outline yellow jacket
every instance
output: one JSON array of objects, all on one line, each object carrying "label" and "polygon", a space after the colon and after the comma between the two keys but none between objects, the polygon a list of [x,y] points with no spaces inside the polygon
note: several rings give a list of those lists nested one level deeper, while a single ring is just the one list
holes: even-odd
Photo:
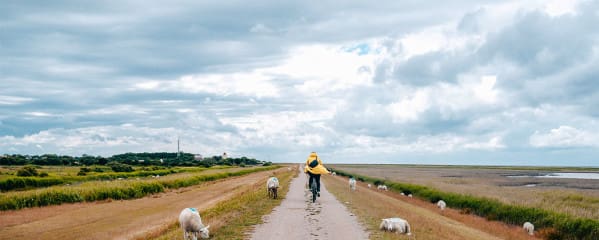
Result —
[{"label": "yellow jacket", "polygon": [[[328,174],[329,172],[322,164],[321,160],[317,155],[315,152],[312,152],[306,161],[304,172],[309,172],[313,174]],[[312,168],[309,167],[309,163],[316,158],[318,162],[318,164],[316,167]]]}]

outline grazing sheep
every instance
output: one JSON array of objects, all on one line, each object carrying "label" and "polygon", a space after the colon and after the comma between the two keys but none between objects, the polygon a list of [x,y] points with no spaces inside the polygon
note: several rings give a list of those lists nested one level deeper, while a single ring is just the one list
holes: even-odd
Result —
[{"label": "grazing sheep", "polygon": [[367,184],[367,187],[370,188],[373,186],[371,184]]},{"label": "grazing sheep", "polygon": [[403,192],[399,193],[403,196],[405,196],[405,193]]},{"label": "grazing sheep", "polygon": [[442,211],[446,208],[446,204],[443,200],[439,200],[437,203],[437,205]]},{"label": "grazing sheep", "polygon": [[412,194],[408,194],[408,197],[411,198],[414,196]]},{"label": "grazing sheep", "polygon": [[523,229],[527,232],[528,232],[529,235],[533,235],[534,233],[534,226],[533,224],[529,222],[525,222],[523,225]]},{"label": "grazing sheep", "polygon": [[407,235],[411,235],[410,225],[409,224],[406,220],[396,217],[397,218],[392,218],[382,219],[382,221],[379,227],[381,230],[386,231],[400,233],[406,233]]},{"label": "grazing sheep", "polygon": [[336,172],[332,172],[332,175],[335,176],[337,175]]},{"label": "grazing sheep", "polygon": [[208,231],[209,226],[203,226],[201,218],[199,212],[194,208],[186,208],[181,211],[179,218],[179,222],[184,234],[184,240],[190,239],[197,240],[198,233],[202,239],[209,239],[209,229]]},{"label": "grazing sheep", "polygon": [[388,189],[386,185],[379,185],[378,184],[377,189],[382,190],[386,190],[387,192]]},{"label": "grazing sheep", "polygon": [[350,178],[349,181],[350,190],[353,191],[357,190],[356,189],[356,180],[354,178]]},{"label": "grazing sheep", "polygon": [[270,177],[267,182],[267,191],[268,195],[274,199],[278,198],[277,197],[277,190],[279,187],[279,182],[277,178],[275,177]]}]

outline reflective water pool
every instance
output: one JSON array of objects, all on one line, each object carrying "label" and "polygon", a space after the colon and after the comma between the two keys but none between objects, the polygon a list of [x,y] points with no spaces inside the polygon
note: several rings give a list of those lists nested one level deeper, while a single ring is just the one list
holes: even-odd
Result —
[{"label": "reflective water pool", "polygon": [[517,178],[522,177],[526,177],[547,178],[558,178],[579,179],[599,179],[599,173],[548,173],[550,174],[534,175],[524,175],[506,176],[508,177]]}]

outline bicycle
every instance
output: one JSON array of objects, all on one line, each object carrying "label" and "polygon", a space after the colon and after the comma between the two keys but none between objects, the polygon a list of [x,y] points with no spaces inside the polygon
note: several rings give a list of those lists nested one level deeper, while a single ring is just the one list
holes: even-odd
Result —
[{"label": "bicycle", "polygon": [[318,193],[316,180],[317,179],[313,178],[310,185],[310,190],[312,193],[312,202],[314,203],[317,197]]}]

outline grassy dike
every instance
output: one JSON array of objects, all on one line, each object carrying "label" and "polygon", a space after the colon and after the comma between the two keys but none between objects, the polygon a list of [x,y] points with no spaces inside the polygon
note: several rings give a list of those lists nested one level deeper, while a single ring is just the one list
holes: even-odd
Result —
[{"label": "grassy dike", "polygon": [[[235,196],[228,200],[219,203],[215,206],[206,210],[200,210],[203,223],[210,226],[210,239],[221,239],[225,240],[236,239],[244,239],[253,226],[262,223],[262,216],[270,213],[274,207],[278,206],[285,197],[289,189],[290,181],[297,175],[297,171],[284,171],[276,175],[280,183],[279,195],[278,199],[269,199],[266,193],[265,186],[266,180],[248,186]],[[163,229],[138,239],[150,239],[161,240],[182,239],[182,232],[176,219],[173,222]]]},{"label": "grassy dike", "polygon": [[382,182],[394,191],[411,193],[416,197],[432,202],[442,199],[447,203],[447,206],[456,209],[460,209],[465,212],[472,213],[490,220],[495,220],[519,226],[524,222],[529,221],[533,223],[536,229],[545,229],[547,239],[573,239],[592,240],[599,239],[599,220],[580,218],[576,218],[568,215],[530,207],[518,206],[506,204],[493,199],[440,191],[436,189],[424,186],[413,184],[408,184],[388,181],[381,179],[334,170],[338,175],[345,176],[351,176],[369,183]]},{"label": "grassy dike", "polygon": [[196,168],[183,168],[179,167],[168,169],[164,169],[147,171],[139,170],[132,172],[111,172],[101,173],[91,172],[86,176],[56,176],[54,173],[47,177],[20,177],[12,176],[0,179],[0,192],[7,192],[13,190],[23,190],[46,187],[63,184],[72,184],[80,182],[104,180],[115,180],[121,178],[125,179],[129,178],[155,176],[154,175],[164,176],[177,173],[190,172],[194,173],[204,171],[211,169],[219,169],[232,168],[227,166],[217,166],[209,168],[198,167]]},{"label": "grassy dike", "polygon": [[110,199],[130,199],[141,198],[148,195],[163,192],[167,189],[173,189],[195,185],[205,182],[212,181],[229,177],[244,175],[260,171],[265,171],[279,168],[279,166],[269,166],[267,167],[259,167],[230,172],[223,170],[224,172],[208,174],[201,173],[190,176],[183,176],[179,178],[169,178],[150,180],[134,180],[102,182],[87,182],[77,186],[69,186],[51,187],[39,190],[26,191],[22,192],[12,192],[0,195],[0,210],[16,210],[24,208],[45,206],[50,205],[58,205],[64,203],[86,202]]},{"label": "grassy dike", "polygon": [[381,207],[377,204],[372,204],[373,199],[371,199],[369,195],[360,193],[360,194],[351,193],[348,189],[348,185],[346,181],[340,182],[334,179],[334,177],[323,176],[328,191],[335,196],[336,199],[345,204],[348,209],[359,218],[359,220],[368,231],[370,239],[386,240],[391,239],[398,239],[404,237],[395,233],[385,232],[378,229],[382,216],[386,216],[379,211],[388,212],[388,208],[381,209]]}]

